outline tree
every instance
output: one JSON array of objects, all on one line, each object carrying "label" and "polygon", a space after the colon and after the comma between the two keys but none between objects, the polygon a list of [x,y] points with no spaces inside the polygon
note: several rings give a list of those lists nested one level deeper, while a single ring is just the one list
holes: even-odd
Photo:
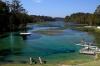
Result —
[{"label": "tree", "polygon": [[64,21],[69,22],[70,20],[70,16],[66,16],[64,20]]},{"label": "tree", "polygon": [[86,13],[75,13],[70,16],[66,16],[65,19],[67,22],[73,22],[79,24],[87,24],[91,26],[93,26],[100,25],[100,14],[96,14]]},{"label": "tree", "polygon": [[[18,0],[12,0],[12,3],[10,5],[10,12],[11,10],[10,14],[11,12],[10,21],[11,27],[13,27],[13,29],[11,30],[19,29],[20,25],[22,28],[24,25],[24,28],[27,23],[25,22],[28,20],[25,20],[26,16],[29,16],[25,14],[27,14],[27,13],[23,7],[22,6],[21,2]],[[19,16],[20,16],[20,17],[19,18]]]},{"label": "tree", "polygon": [[0,32],[2,33],[7,31],[5,30],[9,27],[8,25],[9,21],[8,23],[9,19],[9,7],[6,5],[7,4],[2,1],[0,1]]},{"label": "tree", "polygon": [[100,14],[100,6],[99,4],[94,13],[96,14]]},{"label": "tree", "polygon": [[12,0],[11,9],[12,12],[17,13],[24,13],[25,11],[25,10],[22,6],[21,2],[18,0]]},{"label": "tree", "polygon": [[5,2],[1,0],[0,1],[0,33],[6,33],[8,31],[12,31],[13,30],[14,31],[26,28],[26,24],[30,22],[32,22],[33,18],[29,15],[28,15],[26,11],[22,6],[21,2],[18,0],[12,0],[12,2],[10,2],[6,0]]}]

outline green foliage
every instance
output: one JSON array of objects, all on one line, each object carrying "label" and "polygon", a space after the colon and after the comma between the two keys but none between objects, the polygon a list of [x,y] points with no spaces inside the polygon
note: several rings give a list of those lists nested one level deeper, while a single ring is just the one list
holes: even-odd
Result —
[{"label": "green foliage", "polygon": [[100,4],[95,11],[95,14],[100,14]]},{"label": "green foliage", "polygon": [[66,21],[64,22],[71,22],[70,19],[71,21],[70,16],[66,16],[64,20]]},{"label": "green foliage", "polygon": [[31,16],[27,14],[26,10],[22,7],[22,5],[19,0],[12,0],[12,2],[6,1],[7,2],[0,1],[0,30],[1,28],[0,33],[4,33],[9,31],[13,31],[11,30],[15,31],[20,29],[24,29],[25,28],[27,23],[29,22],[33,22],[33,17],[31,17]]},{"label": "green foliage", "polygon": [[6,32],[6,28],[8,31],[8,27],[9,27],[8,25],[9,21],[8,23],[9,19],[8,16],[9,18],[9,8],[4,2],[0,1],[0,34],[2,32]]},{"label": "green foliage", "polygon": [[52,21],[56,20],[55,19],[49,16],[42,16],[32,15],[30,16],[34,19],[33,20],[34,23],[39,22]]},{"label": "green foliage", "polygon": [[95,14],[83,13],[74,13],[76,14],[72,14],[71,16],[66,16],[65,19],[66,22],[73,22],[79,24],[86,24],[94,26],[93,25],[97,26],[95,25],[100,25],[100,15],[99,14]]},{"label": "green foliage", "polygon": [[11,0],[10,2],[8,1],[4,2],[1,0],[0,1],[0,30],[1,28],[0,33],[5,33],[7,30],[7,32],[10,31],[16,31],[22,29],[22,30],[26,28],[27,23],[33,23],[40,22],[49,21],[53,21],[54,19],[54,18],[47,16],[40,16],[32,15],[28,15],[26,11],[23,7],[20,1],[21,0]]},{"label": "green foliage", "polygon": [[85,24],[89,25],[94,26],[100,25],[100,5],[99,5],[96,10],[94,14],[90,13],[75,13],[70,16],[66,16],[65,19],[66,22],[73,22],[79,24]]}]

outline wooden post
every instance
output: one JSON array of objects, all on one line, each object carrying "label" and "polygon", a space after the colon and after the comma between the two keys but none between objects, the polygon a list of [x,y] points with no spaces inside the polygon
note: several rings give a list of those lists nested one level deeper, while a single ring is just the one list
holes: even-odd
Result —
[{"label": "wooden post", "polygon": [[40,64],[43,64],[41,57],[39,57],[39,60]]}]

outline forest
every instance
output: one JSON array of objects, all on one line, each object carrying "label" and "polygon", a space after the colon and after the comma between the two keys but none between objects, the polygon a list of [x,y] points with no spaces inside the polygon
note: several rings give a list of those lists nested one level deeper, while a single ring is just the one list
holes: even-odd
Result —
[{"label": "forest", "polygon": [[[26,28],[27,23],[32,23],[43,22],[52,21],[59,20],[59,19],[48,16],[33,15],[29,15],[27,11],[25,11],[27,10],[23,8],[23,3],[22,5],[20,0],[13,0],[9,1],[5,0],[7,1],[0,0],[0,30],[1,28],[0,33],[1,34],[8,32],[16,31],[21,30]],[[71,22],[79,24],[85,24],[93,26],[97,26],[100,25],[100,4],[96,9],[94,13],[84,13],[80,12],[71,14],[70,16],[66,16],[64,20],[66,21],[64,22]]]},{"label": "forest", "polygon": [[100,4],[95,11],[94,13],[84,13],[80,12],[69,15],[71,16],[66,16],[65,18],[65,22],[71,22],[79,24],[86,24],[90,26],[96,26],[100,25]]},{"label": "forest", "polygon": [[21,4],[20,0],[13,0],[4,2],[3,0],[0,0],[0,34],[2,34],[6,32],[13,31],[17,31],[21,29],[25,29],[25,28],[28,22],[29,23],[43,22],[46,21],[52,21],[55,19],[49,16],[32,15],[28,15],[28,11],[27,13],[26,9],[23,8],[23,4]]}]

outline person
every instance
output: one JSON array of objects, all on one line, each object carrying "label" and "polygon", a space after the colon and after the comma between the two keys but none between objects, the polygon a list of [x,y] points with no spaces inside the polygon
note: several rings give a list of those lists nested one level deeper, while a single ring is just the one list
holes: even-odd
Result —
[{"label": "person", "polygon": [[39,60],[40,64],[43,64],[41,57],[39,57]]},{"label": "person", "polygon": [[94,41],[93,40],[92,45],[96,45],[96,42]]},{"label": "person", "polygon": [[32,57],[30,57],[29,61],[30,59],[30,65],[32,65]]},{"label": "person", "polygon": [[82,38],[81,43],[82,44],[84,44],[84,40]]}]

